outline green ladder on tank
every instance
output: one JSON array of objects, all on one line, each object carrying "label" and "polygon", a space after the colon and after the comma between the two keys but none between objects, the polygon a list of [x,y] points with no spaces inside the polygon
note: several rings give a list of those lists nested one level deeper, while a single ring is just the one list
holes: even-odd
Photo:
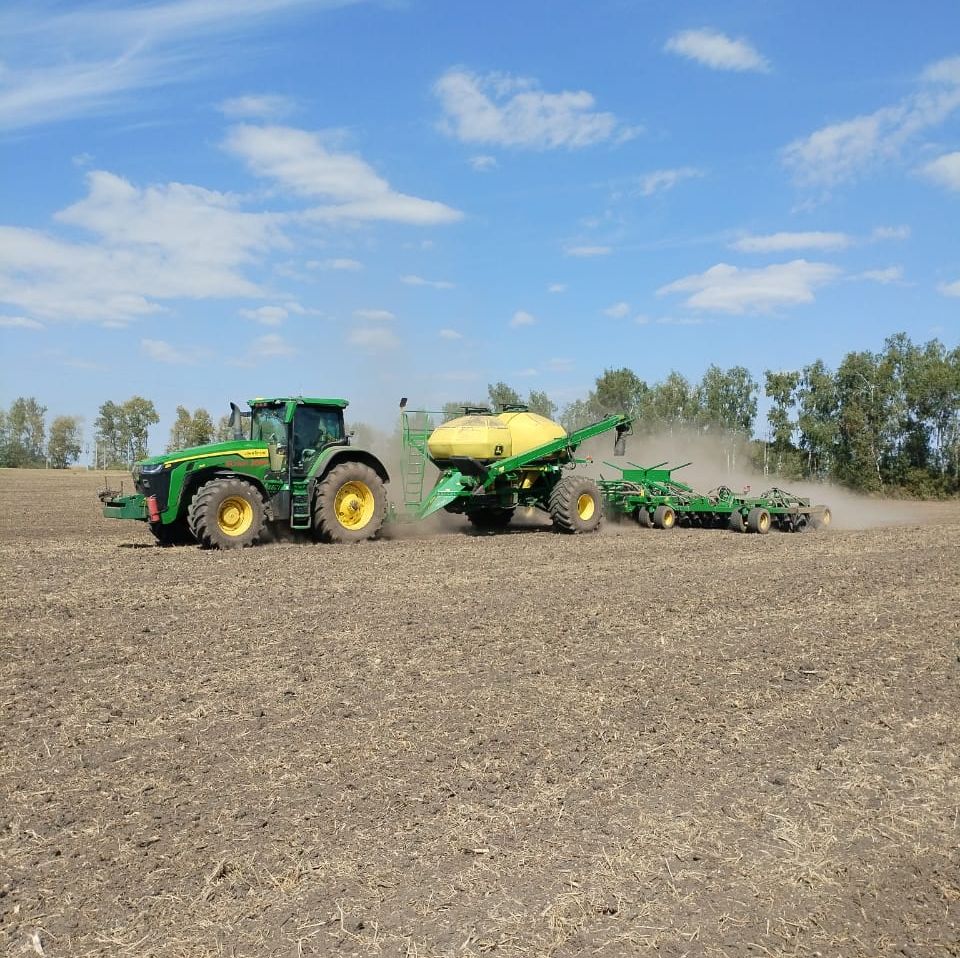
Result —
[{"label": "green ladder on tank", "polygon": [[401,411],[402,449],[402,459],[401,463],[404,515],[413,515],[417,512],[422,502],[426,468],[428,457],[427,442],[433,428],[431,415],[426,411]]}]

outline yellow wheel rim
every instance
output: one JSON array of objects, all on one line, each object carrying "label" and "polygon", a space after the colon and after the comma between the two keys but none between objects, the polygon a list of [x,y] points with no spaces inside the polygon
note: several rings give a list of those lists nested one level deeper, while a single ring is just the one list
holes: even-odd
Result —
[{"label": "yellow wheel rim", "polygon": [[577,509],[580,519],[586,521],[593,517],[596,507],[594,497],[588,493],[584,493],[578,498]]},{"label": "yellow wheel rim", "polygon": [[336,516],[341,525],[349,529],[355,530],[364,528],[372,519],[375,511],[375,498],[371,489],[363,482],[355,480],[343,485],[337,493],[334,505]]},{"label": "yellow wheel rim", "polygon": [[771,520],[769,514],[761,515],[758,523],[759,527],[762,532],[766,532],[770,528]]},{"label": "yellow wheel rim", "polygon": [[820,519],[820,523],[824,526],[829,526],[832,519],[832,515],[829,509],[825,509]]},{"label": "yellow wheel rim", "polygon": [[221,532],[230,536],[240,536],[247,532],[253,523],[254,513],[253,507],[247,500],[240,496],[231,496],[224,500],[219,506],[217,518],[218,526]]},{"label": "yellow wheel rim", "polygon": [[664,528],[672,528],[675,522],[675,513],[671,510],[668,509],[665,513],[663,517],[663,524]]}]

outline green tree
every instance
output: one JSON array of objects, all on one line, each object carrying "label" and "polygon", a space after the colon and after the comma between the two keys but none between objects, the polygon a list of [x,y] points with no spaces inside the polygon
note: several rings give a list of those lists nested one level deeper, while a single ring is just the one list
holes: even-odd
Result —
[{"label": "green tree", "polygon": [[5,417],[5,441],[3,455],[5,465],[13,467],[35,467],[44,465],[46,444],[45,439],[46,429],[45,420],[46,408],[34,398],[17,397],[11,405]]},{"label": "green tree", "polygon": [[166,452],[172,452],[191,445],[188,439],[192,421],[191,414],[186,407],[178,405],[176,409],[176,417],[171,429],[169,439],[166,448]]},{"label": "green tree", "polygon": [[135,396],[121,404],[109,401],[102,404],[94,425],[97,444],[97,465],[107,468],[130,468],[134,462],[147,456],[149,427],[160,421],[152,401]]},{"label": "green tree", "polygon": [[721,427],[732,432],[749,435],[752,431],[757,412],[757,393],[758,385],[745,367],[737,366],[724,370],[712,364],[705,373],[696,389],[695,414],[700,422]]},{"label": "green tree", "polygon": [[801,373],[796,371],[776,371],[766,370],[765,375],[765,394],[772,401],[767,417],[771,430],[771,441],[768,445],[774,453],[774,468],[777,473],[784,473],[786,463],[793,459],[794,448],[793,439],[798,423],[792,416],[796,401],[796,393],[801,381]]},{"label": "green tree", "polygon": [[530,390],[527,401],[528,408],[533,412],[552,420],[554,419],[557,411],[557,405],[549,397],[545,391],[537,390]]},{"label": "green tree", "polygon": [[605,369],[602,375],[596,379],[595,387],[587,401],[590,408],[591,419],[619,413],[633,415],[638,412],[650,388],[629,368],[623,367],[618,369]]},{"label": "green tree", "polygon": [[654,384],[645,397],[642,425],[649,430],[664,427],[682,426],[692,423],[698,418],[699,406],[697,394],[686,378],[673,370],[663,382]]},{"label": "green tree", "polygon": [[81,418],[76,416],[57,416],[51,423],[47,448],[48,460],[51,468],[64,469],[79,459],[82,449]]},{"label": "green tree", "polygon": [[808,477],[824,480],[833,473],[839,431],[838,424],[838,402],[835,376],[820,359],[804,367],[797,391],[798,411],[797,422],[799,433],[799,446],[805,457],[804,474]]},{"label": "green tree", "polygon": [[231,424],[231,418],[229,414],[224,414],[218,419],[214,433],[213,442],[226,442],[233,439],[233,432]]},{"label": "green tree", "polygon": [[590,424],[595,418],[591,411],[591,405],[589,400],[575,400],[565,406],[560,414],[559,422],[568,433],[573,432]]},{"label": "green tree", "polygon": [[499,412],[504,406],[508,405],[519,404],[522,400],[519,393],[503,381],[488,385],[488,396],[490,405],[494,412]]},{"label": "green tree", "polygon": [[199,446],[208,444],[214,441],[215,427],[212,418],[207,410],[201,407],[194,411],[192,419],[189,440],[191,446]]}]

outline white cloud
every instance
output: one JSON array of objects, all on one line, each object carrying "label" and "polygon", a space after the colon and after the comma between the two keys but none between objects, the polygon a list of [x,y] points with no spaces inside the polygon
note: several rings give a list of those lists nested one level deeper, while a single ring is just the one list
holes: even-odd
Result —
[{"label": "white cloud", "polygon": [[267,334],[255,340],[251,347],[250,353],[251,357],[280,358],[293,357],[297,351],[281,336],[277,334]]},{"label": "white cloud", "polygon": [[348,258],[334,258],[321,261],[308,261],[306,265],[310,269],[345,271],[358,271],[363,268],[363,264],[356,260]]},{"label": "white cloud", "polygon": [[248,31],[255,37],[264,19],[301,8],[342,6],[353,0],[233,0],[226,15],[222,5],[206,0],[170,0],[148,4],[63,4],[7,3],[0,14],[0,34],[7,40],[8,60],[0,74],[0,129],[14,129],[122,108],[135,101],[134,92],[180,82],[192,77],[210,61],[215,38],[228,36],[234,44]]},{"label": "white cloud", "polygon": [[875,241],[890,240],[905,240],[910,238],[911,234],[911,227],[904,225],[892,227],[888,226],[876,227],[871,234],[871,239]]},{"label": "white cloud", "polygon": [[565,249],[566,255],[573,257],[586,258],[609,255],[612,251],[611,246],[597,245],[584,245],[580,246],[572,246]]},{"label": "white cloud", "polygon": [[455,288],[455,284],[448,281],[436,281],[428,280],[416,275],[405,275],[401,277],[401,282],[408,285],[415,286],[423,286],[438,289],[451,289]]},{"label": "white cloud", "polygon": [[287,115],[293,111],[295,104],[291,98],[279,95],[247,95],[228,99],[219,104],[219,110],[227,117],[233,119],[276,119]]},{"label": "white cloud", "polygon": [[670,38],[665,45],[665,50],[689,58],[715,70],[768,72],[770,68],[769,62],[744,38],[733,39],[718,31],[710,29],[685,30]]},{"label": "white cloud", "polygon": [[684,180],[701,177],[704,175],[703,171],[695,167],[685,166],[677,168],[657,170],[640,177],[640,190],[643,196],[650,196],[656,193],[669,190]]},{"label": "white cloud", "polygon": [[366,327],[352,330],[347,336],[348,344],[373,351],[393,350],[400,346],[400,339],[391,329],[384,327]]},{"label": "white cloud", "polygon": [[824,250],[836,250],[848,248],[854,240],[847,234],[838,232],[811,231],[813,232],[779,232],[774,234],[745,236],[733,243],[732,247],[740,251],[765,253],[807,249]]},{"label": "white cloud", "polygon": [[882,285],[887,285],[893,283],[900,283],[903,279],[903,268],[900,266],[894,266],[883,269],[869,270],[860,273],[856,278],[876,282]]},{"label": "white cloud", "polygon": [[555,283],[549,285],[547,289],[548,293],[555,294],[561,294],[567,291],[567,284],[561,283]]},{"label": "white cloud", "polygon": [[254,174],[272,180],[297,195],[325,200],[332,204],[311,209],[303,216],[322,221],[351,220],[383,220],[423,225],[455,222],[462,218],[462,213],[442,203],[398,193],[360,157],[332,150],[326,146],[319,134],[289,127],[240,124],[231,129],[224,144],[227,150],[243,159]]},{"label": "white cloud", "polygon": [[395,314],[385,309],[355,309],[354,316],[359,319],[376,322],[389,322],[395,320]]},{"label": "white cloud", "polygon": [[754,313],[767,313],[779,307],[790,306],[813,302],[815,288],[836,280],[841,274],[840,269],[829,264],[811,262],[802,259],[757,269],[742,269],[723,263],[715,265],[703,273],[687,276],[662,287],[657,291],[659,296],[674,293],[689,294],[684,304],[690,308],[735,314]]},{"label": "white cloud", "polygon": [[657,319],[656,322],[659,325],[674,326],[695,326],[702,325],[703,321],[700,317],[675,317],[665,316]]},{"label": "white cloud", "polygon": [[553,357],[548,360],[546,365],[551,371],[558,372],[567,372],[573,369],[575,363],[572,359],[560,357]]},{"label": "white cloud", "polygon": [[462,142],[495,144],[503,146],[534,149],[579,148],[607,141],[622,141],[636,135],[637,130],[624,127],[612,113],[594,111],[594,97],[586,91],[571,91],[548,93],[540,89],[535,80],[500,74],[477,75],[461,69],[451,69],[436,82],[434,89],[446,116],[443,128]]},{"label": "white cloud", "polygon": [[141,342],[141,349],[144,354],[155,361],[170,364],[192,364],[196,362],[196,355],[176,348],[164,340],[159,340],[144,338]]},{"label": "white cloud", "polygon": [[439,330],[439,337],[449,341],[455,341],[464,339],[463,334],[456,330],[449,328],[443,328]]},{"label": "white cloud", "polygon": [[264,306],[254,309],[244,309],[240,311],[242,316],[268,326],[280,326],[288,317],[289,313],[286,308],[278,306]]},{"label": "white cloud", "polygon": [[942,283],[937,287],[939,292],[945,296],[954,297],[960,297],[960,280],[959,280],[948,283]]},{"label": "white cloud", "polygon": [[87,175],[88,193],[84,199],[57,214],[56,220],[94,235],[91,242],[70,242],[37,230],[0,226],[0,300],[40,318],[124,322],[159,310],[163,300],[262,296],[259,287],[241,272],[269,251],[287,244],[280,228],[283,218],[272,214],[243,212],[235,196],[177,183],[140,188],[109,172],[95,171]]},{"label": "white cloud", "polygon": [[510,327],[520,327],[534,325],[537,321],[535,317],[528,312],[521,310],[517,310],[510,321]]},{"label": "white cloud", "polygon": [[960,191],[960,151],[943,155],[921,167],[919,171],[922,175],[939,185],[952,190]]},{"label": "white cloud", "polygon": [[630,314],[630,304],[624,301],[620,301],[612,305],[604,310],[604,314],[612,318],[624,318]]},{"label": "white cloud", "polygon": [[871,113],[825,126],[806,137],[792,141],[781,153],[782,161],[800,185],[830,187],[854,178],[870,167],[898,158],[905,147],[927,130],[940,125],[960,107],[960,57],[928,66],[921,78],[922,88],[891,106],[885,106]]},{"label": "white cloud", "polygon": [[27,317],[19,316],[8,316],[0,315],[0,327],[5,328],[18,328],[35,330],[44,329],[43,324]]},{"label": "white cloud", "polygon": [[470,166],[477,172],[488,172],[494,169],[498,166],[498,162],[495,157],[488,155],[477,155],[469,159]]}]

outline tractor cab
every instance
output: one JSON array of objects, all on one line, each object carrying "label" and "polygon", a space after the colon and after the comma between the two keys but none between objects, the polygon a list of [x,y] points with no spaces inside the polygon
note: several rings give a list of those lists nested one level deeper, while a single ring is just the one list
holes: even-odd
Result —
[{"label": "tractor cab", "polygon": [[343,410],[347,402],[337,399],[258,399],[250,401],[250,440],[264,442],[270,452],[271,470],[278,472],[290,471],[291,475],[305,475],[318,454],[331,445],[345,445],[349,442],[345,431]]}]

